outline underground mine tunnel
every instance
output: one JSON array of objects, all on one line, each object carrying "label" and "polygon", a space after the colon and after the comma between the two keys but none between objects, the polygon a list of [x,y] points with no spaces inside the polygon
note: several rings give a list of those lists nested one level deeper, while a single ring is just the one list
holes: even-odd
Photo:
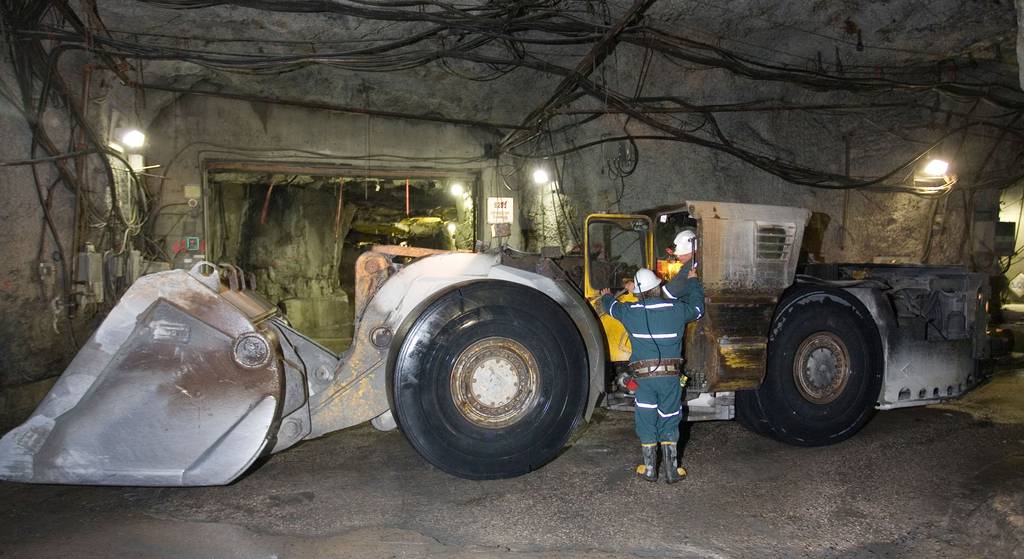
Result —
[{"label": "underground mine tunnel", "polygon": [[1024,544],[1024,238],[1024,96],[1019,60],[1020,1],[553,0],[475,1],[271,0],[0,0],[0,189],[0,512],[0,557],[1020,557]]},{"label": "underground mine tunnel", "polygon": [[[208,253],[211,261],[235,263],[252,275],[254,288],[287,317],[294,327],[338,354],[350,345],[353,329],[356,258],[375,244],[412,246],[443,250],[472,250],[475,230],[471,189],[475,179],[469,176],[411,177],[400,179],[381,177],[348,178],[328,174],[294,174],[220,170],[208,170],[210,221]],[[321,173],[327,170],[304,169]]]}]

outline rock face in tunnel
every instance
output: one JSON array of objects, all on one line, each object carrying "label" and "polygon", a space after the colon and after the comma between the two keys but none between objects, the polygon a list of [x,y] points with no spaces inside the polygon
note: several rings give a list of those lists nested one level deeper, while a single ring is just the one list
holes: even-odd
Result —
[{"label": "rock face in tunnel", "polygon": [[[352,330],[355,259],[374,244],[400,244],[435,249],[471,248],[473,219],[464,197],[453,197],[444,179],[409,179],[409,214],[405,208],[405,179],[349,179],[344,177],[253,173],[228,171],[210,174],[210,258],[215,261],[236,263],[255,277],[256,290],[284,312],[294,327],[336,352],[344,349],[351,340]],[[466,239],[459,232],[470,234]]]},{"label": "rock face in tunnel", "polygon": [[344,239],[355,213],[355,206],[344,207],[339,217],[336,212],[338,185],[333,183],[316,183],[299,186],[283,181],[271,189],[269,184],[212,183],[217,190],[215,225],[220,237],[213,246],[215,259],[237,263],[255,276],[257,290],[284,312],[293,325],[330,349],[338,351],[347,346],[351,338],[352,316],[348,296],[342,285],[339,271],[345,247]]},{"label": "rock face in tunnel", "polygon": [[1024,59],[1024,0],[1015,0],[1015,4],[1017,17],[1017,33],[1016,50],[1018,65],[1018,71],[1021,88],[1024,88],[1024,66],[1020,66],[1020,61]]}]

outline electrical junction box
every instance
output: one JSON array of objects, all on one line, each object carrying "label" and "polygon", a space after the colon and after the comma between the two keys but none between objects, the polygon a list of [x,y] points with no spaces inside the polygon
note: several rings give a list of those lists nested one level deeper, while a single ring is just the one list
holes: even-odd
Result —
[{"label": "electrical junction box", "polygon": [[497,224],[491,224],[491,236],[494,238],[503,238],[511,236],[511,223],[499,223]]},{"label": "electrical junction box", "polygon": [[188,200],[193,199],[197,200],[201,198],[202,194],[201,186],[192,184],[188,184],[183,187],[183,192],[184,198]]},{"label": "electrical junction box", "polygon": [[1018,297],[1024,297],[1024,272],[1017,274],[1014,279],[1010,281],[1009,285],[1009,289]]},{"label": "electrical junction box", "polygon": [[137,250],[128,251],[124,268],[124,274],[129,284],[134,282],[142,274],[143,268],[143,261],[141,257],[141,252]]},{"label": "electrical junction box", "polygon": [[1016,249],[1015,245],[1016,227],[1016,222],[1007,222],[999,221],[996,225],[994,241],[994,251],[997,256],[1002,257],[1009,257],[1014,255]]},{"label": "electrical junction box", "polygon": [[99,303],[104,301],[104,269],[102,255],[96,252],[92,244],[86,244],[85,249],[77,254],[77,276],[74,281],[78,286],[77,292],[89,303]]}]

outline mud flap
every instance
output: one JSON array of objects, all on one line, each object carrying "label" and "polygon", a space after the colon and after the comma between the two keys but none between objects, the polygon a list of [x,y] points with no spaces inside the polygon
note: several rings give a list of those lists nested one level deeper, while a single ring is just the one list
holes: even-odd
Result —
[{"label": "mud flap", "polygon": [[271,306],[223,286],[212,265],[187,272],[178,270],[140,277],[94,333],[28,421],[6,434],[0,442],[0,479],[36,483],[69,483],[115,485],[218,485],[232,482],[272,445],[279,419],[284,386],[275,332],[260,322],[274,312]]}]

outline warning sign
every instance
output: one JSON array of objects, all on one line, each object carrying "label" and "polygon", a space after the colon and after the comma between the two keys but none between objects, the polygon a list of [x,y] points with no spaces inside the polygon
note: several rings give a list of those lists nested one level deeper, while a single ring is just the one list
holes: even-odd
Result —
[{"label": "warning sign", "polygon": [[487,216],[487,220],[489,224],[513,223],[513,198],[509,197],[488,197]]}]

